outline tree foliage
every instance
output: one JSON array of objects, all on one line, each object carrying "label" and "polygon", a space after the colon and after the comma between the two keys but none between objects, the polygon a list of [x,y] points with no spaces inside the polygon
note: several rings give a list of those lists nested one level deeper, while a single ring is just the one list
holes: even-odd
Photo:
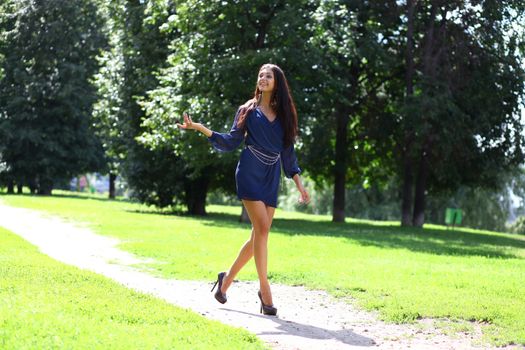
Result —
[{"label": "tree foliage", "polygon": [[207,190],[215,188],[234,190],[233,176],[238,154],[214,154],[202,136],[192,132],[180,133],[174,124],[186,110],[194,119],[221,133],[229,130],[237,107],[253,96],[258,68],[264,63],[271,62],[283,67],[288,77],[295,98],[299,103],[299,115],[304,116],[304,111],[308,110],[308,104],[304,103],[310,82],[308,64],[310,59],[305,50],[304,40],[308,37],[307,19],[312,3],[308,1],[287,2],[243,1],[221,3],[195,0],[178,2],[176,14],[169,18],[163,29],[177,34],[171,45],[172,51],[168,59],[168,65],[159,75],[160,85],[149,93],[142,103],[148,117],[143,123],[147,130],[139,140],[153,149],[167,145],[182,159],[183,169],[188,177],[185,198],[193,198],[197,203],[190,203],[198,212],[203,213]]},{"label": "tree foliage", "polygon": [[307,161],[310,173],[318,185],[329,184],[333,185],[333,221],[343,221],[345,216],[345,188],[360,183],[367,186],[376,181],[383,181],[389,172],[389,160],[390,154],[388,127],[391,123],[376,124],[379,115],[390,116],[387,97],[384,92],[384,85],[394,75],[399,73],[399,66],[391,40],[400,26],[399,7],[396,1],[371,2],[345,1],[321,1],[313,14],[311,25],[316,29],[311,44],[318,48],[317,63],[312,67],[323,77],[315,90],[316,114],[310,119],[307,146]]},{"label": "tree foliage", "polygon": [[142,122],[145,114],[138,102],[150,90],[156,87],[158,83],[156,74],[165,64],[169,50],[170,34],[160,28],[176,8],[171,1],[142,1],[120,0],[101,3],[101,11],[105,20],[105,30],[109,38],[109,44],[100,57],[101,67],[95,78],[98,96],[94,109],[94,115],[97,121],[97,134],[102,141],[109,163],[109,167],[113,180],[118,173],[124,175],[133,196],[144,202],[162,207],[174,205],[181,196],[183,175],[177,170],[181,168],[180,160],[171,152],[164,147],[153,151],[137,142],[136,138],[143,133]]},{"label": "tree foliage", "polygon": [[237,107],[252,97],[258,67],[267,62],[278,64],[286,72],[298,110],[300,131],[297,147],[300,165],[321,189],[332,185],[333,220],[340,221],[366,203],[387,200],[381,191],[400,196],[402,224],[423,225],[426,211],[433,222],[438,216],[436,208],[465,190],[472,199],[479,190],[489,196],[505,186],[501,174],[511,174],[523,160],[523,125],[518,109],[523,106],[525,73],[523,68],[525,3],[519,0],[490,1],[430,0],[384,1],[324,0],[274,1],[132,0],[18,1],[10,0],[0,3],[0,181],[10,186],[26,184],[43,193],[51,191],[53,181],[92,169],[103,170],[101,143],[105,154],[106,167],[112,175],[123,174],[137,199],[163,207],[184,203],[192,214],[205,214],[206,195],[210,189],[234,193],[234,169],[239,155],[214,152],[201,134],[178,131],[175,125],[184,111],[217,132],[229,130]]},{"label": "tree foliage", "polygon": [[56,0],[46,1],[7,1],[2,8],[7,11],[2,17],[2,34],[3,76],[0,87],[0,155],[5,166],[1,174],[4,182],[11,186],[15,183],[20,186],[29,185],[33,190],[43,194],[50,194],[55,181],[69,178],[83,172],[100,168],[102,164],[102,154],[100,145],[93,134],[90,116],[95,92],[89,80],[98,67],[95,57],[103,43],[97,9],[91,0],[80,0],[65,2]]},{"label": "tree foliage", "polygon": [[410,53],[414,58],[413,93],[399,102],[400,116],[396,127],[395,137],[399,158],[399,169],[408,164],[403,174],[406,187],[414,187],[414,204],[412,224],[420,226],[424,221],[426,191],[433,193],[457,190],[462,184],[474,187],[498,187],[501,172],[509,172],[523,161],[522,131],[523,126],[518,115],[520,99],[524,92],[524,73],[518,49],[518,42],[524,40],[513,28],[517,23],[510,14],[519,14],[523,18],[525,7],[518,1],[499,2],[437,1],[416,1],[414,16],[414,47]]}]

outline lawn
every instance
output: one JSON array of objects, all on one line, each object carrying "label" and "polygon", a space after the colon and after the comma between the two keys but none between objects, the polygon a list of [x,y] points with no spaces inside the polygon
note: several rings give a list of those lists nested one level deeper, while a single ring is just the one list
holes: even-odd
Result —
[{"label": "lawn", "polygon": [[[329,217],[286,212],[277,210],[270,238],[269,259],[270,278],[273,282],[324,289],[337,296],[353,296],[364,309],[378,310],[383,319],[394,322],[408,322],[425,317],[478,321],[483,324],[484,340],[496,345],[511,344],[525,344],[525,238],[521,236],[467,229],[448,230],[438,226],[427,226],[423,229],[399,227],[397,223],[375,222],[349,219],[345,224],[331,223]],[[249,225],[237,223],[240,207],[208,206],[210,215],[204,218],[169,214],[138,204],[122,201],[109,201],[100,197],[76,196],[63,193],[55,197],[1,196],[4,201],[12,205],[42,210],[89,225],[95,232],[122,239],[121,248],[141,256],[155,259],[159,263],[148,265],[158,274],[168,278],[212,280],[218,271],[226,269],[235,257],[240,246],[249,236]],[[254,264],[248,264],[237,278],[246,280],[256,279]]]},{"label": "lawn", "polygon": [[256,337],[243,330],[232,328],[204,318],[194,313],[171,305],[153,297],[130,290],[102,276],[60,263],[38,252],[36,248],[17,236],[0,227],[0,349],[170,349],[231,349],[262,349],[263,345]]}]

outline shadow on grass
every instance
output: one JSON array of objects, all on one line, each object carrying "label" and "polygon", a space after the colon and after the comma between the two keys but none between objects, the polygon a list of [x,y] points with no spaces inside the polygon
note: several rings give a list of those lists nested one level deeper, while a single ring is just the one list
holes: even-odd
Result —
[{"label": "shadow on grass", "polygon": [[[503,258],[507,259],[518,258],[522,260],[523,256],[515,255],[514,249],[525,249],[525,239],[518,236],[514,237],[480,232],[471,232],[460,230],[443,230],[437,229],[374,225],[366,223],[334,223],[330,221],[311,221],[296,219],[275,218],[272,227],[272,232],[287,235],[331,237],[341,237],[365,246],[371,246],[385,248],[406,249],[415,252],[429,253],[437,255],[464,256],[482,256],[492,258]],[[213,213],[205,217],[194,217],[198,220],[202,220],[204,225],[237,228],[244,225],[248,228],[249,224],[242,224],[238,222],[238,215],[219,213]]]},{"label": "shadow on grass", "polygon": [[[470,232],[462,230],[448,230],[412,228],[402,227],[394,225],[386,226],[352,222],[342,223],[334,223],[330,221],[313,221],[297,219],[276,218],[273,223],[272,232],[288,235],[298,235],[326,237],[339,237],[347,239],[361,245],[388,248],[405,249],[415,252],[428,253],[438,255],[463,256],[481,256],[493,258],[515,258],[524,259],[515,253],[516,248],[525,250],[525,238],[477,232]],[[185,214],[182,210],[159,210],[154,208],[146,209],[128,210],[125,211],[147,215],[162,215],[170,216],[174,215],[192,218],[203,222],[204,225],[236,228],[243,227],[249,228],[248,224],[238,223],[239,215],[213,212],[204,217]],[[87,194],[59,193],[52,196],[58,198],[87,199],[105,202],[112,201],[107,198],[91,196]],[[116,199],[116,202],[137,203],[126,199]],[[41,197],[25,193],[13,196]],[[0,196],[7,194],[0,192]]]},{"label": "shadow on grass", "polygon": [[[9,194],[0,191],[0,199],[3,195],[10,196],[20,196],[30,198],[53,198],[74,199],[104,202],[128,203],[147,206],[146,204],[142,204],[137,200],[118,197],[114,199],[111,199],[107,197],[97,196],[87,193],[55,193],[52,195],[42,195],[26,193],[18,194]],[[144,214],[166,215],[171,216],[169,215],[183,216],[187,215],[183,208],[179,208],[171,209],[173,208],[159,209],[151,205],[151,209],[147,209],[125,210],[126,212]]]},{"label": "shadow on grass", "polygon": [[133,200],[122,198],[110,199],[107,197],[95,196],[91,194],[87,193],[79,193],[77,194],[73,192],[67,194],[63,193],[55,193],[51,195],[44,195],[27,193],[17,194],[9,194],[0,191],[0,197],[4,195],[9,196],[17,197],[18,196],[32,198],[58,198],[73,199],[92,200],[106,202],[112,202],[135,203],[140,203]]}]

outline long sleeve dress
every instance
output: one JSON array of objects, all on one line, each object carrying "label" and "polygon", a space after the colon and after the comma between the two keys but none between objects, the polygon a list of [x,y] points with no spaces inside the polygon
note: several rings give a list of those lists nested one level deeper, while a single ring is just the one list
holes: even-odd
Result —
[{"label": "long sleeve dress", "polygon": [[301,170],[298,166],[293,144],[285,148],[283,139],[284,133],[278,117],[274,121],[270,122],[260,109],[256,108],[245,119],[244,128],[237,128],[237,121],[240,113],[237,111],[230,133],[218,133],[214,131],[208,139],[214,148],[223,152],[232,151],[245,141],[245,147],[242,151],[235,173],[237,192],[237,197],[241,199],[261,201],[267,205],[276,208],[277,204],[281,165],[287,178],[292,178],[295,174],[299,174]]}]

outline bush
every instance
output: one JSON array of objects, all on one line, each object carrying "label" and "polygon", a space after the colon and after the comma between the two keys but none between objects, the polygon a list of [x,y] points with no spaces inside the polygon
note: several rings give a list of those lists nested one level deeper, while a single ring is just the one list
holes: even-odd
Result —
[{"label": "bush", "polygon": [[525,216],[521,216],[511,225],[510,230],[513,233],[521,234],[525,234]]}]

